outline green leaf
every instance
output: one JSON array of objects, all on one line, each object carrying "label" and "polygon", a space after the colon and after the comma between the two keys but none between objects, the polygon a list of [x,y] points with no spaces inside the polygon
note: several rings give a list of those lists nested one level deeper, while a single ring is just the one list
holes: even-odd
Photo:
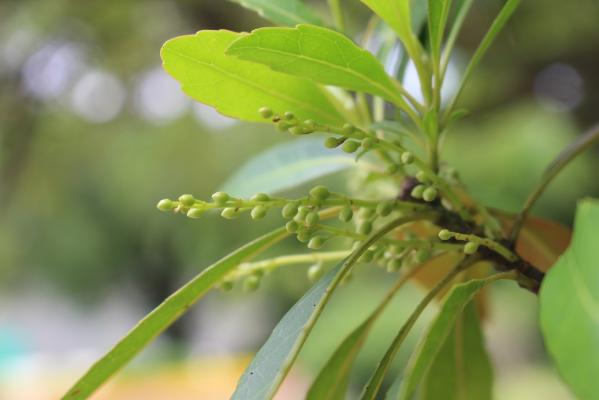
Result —
[{"label": "green leaf", "polygon": [[226,48],[234,41],[244,35],[222,30],[220,31],[201,31],[196,34],[177,37],[166,42],[161,51],[163,65],[167,72],[180,82],[184,92],[198,101],[215,107],[220,113],[242,120],[264,122],[258,111],[262,106],[270,107],[277,115],[291,110],[299,119],[312,119],[323,123],[342,124],[344,120],[320,87],[309,81],[275,72],[261,65],[244,61],[224,55]]},{"label": "green leaf", "polygon": [[540,292],[540,323],[546,346],[563,378],[580,399],[590,400],[599,398],[599,356],[597,352],[599,348],[599,267],[597,253],[599,246],[599,200],[584,200],[579,203],[575,219],[573,240],[569,248],[549,271],[542,284]]},{"label": "green leaf", "polygon": [[481,330],[475,304],[471,301],[465,308],[463,314],[457,319],[453,328],[432,364],[425,378],[420,391],[419,400],[492,400],[493,369],[484,345],[484,340]]},{"label": "green leaf", "polygon": [[75,385],[64,395],[63,399],[86,399],[101,385],[107,381],[112,375],[125,365],[147,345],[182,315],[210,289],[228,273],[241,263],[248,260],[289,235],[285,229],[281,228],[271,232],[245,245],[207,268],[181,288],[170,296],[143,319],[111,350],[91,367]]},{"label": "green leaf", "polygon": [[[412,30],[411,9],[410,0],[361,0],[367,6],[393,29],[408,51],[408,52],[413,57],[417,40]],[[425,0],[416,0],[420,2]]]},{"label": "green leaf", "polygon": [[522,0],[507,0],[500,12],[494,21],[472,57],[463,76],[458,90],[451,104],[447,109],[448,112],[451,112],[463,90],[466,83],[469,79],[473,71],[478,65],[497,36],[519,5]]},{"label": "green leaf", "polygon": [[[450,23],[451,27],[449,32],[445,46],[443,57],[443,62],[447,63],[451,54],[454,45],[463,23],[471,7],[474,0],[456,0],[454,10],[453,16]],[[445,64],[444,67],[445,70]]]},{"label": "green leaf", "polygon": [[400,84],[386,74],[384,68],[372,54],[361,48],[341,33],[326,28],[309,25],[300,25],[295,28],[261,28],[253,31],[250,35],[244,36],[234,42],[227,50],[227,54],[233,55],[245,60],[267,65],[274,70],[315,81],[324,84],[338,86],[346,89],[374,94],[393,102],[400,107],[408,107],[400,92]]},{"label": "green leaf", "polygon": [[323,24],[318,16],[300,0],[230,0],[256,12],[263,17],[278,25],[291,26],[306,23],[318,25]]},{"label": "green leaf", "polygon": [[238,197],[246,197],[258,192],[273,193],[294,187],[314,179],[355,166],[353,156],[337,151],[326,149],[323,145],[321,138],[306,137],[276,145],[253,158],[239,169],[227,181],[224,185],[223,190]]},{"label": "green leaf", "polygon": [[446,24],[451,4],[451,0],[428,0],[428,23],[430,42],[433,61],[438,63],[440,55],[440,52]]},{"label": "green leaf", "polygon": [[514,278],[514,272],[496,274],[484,279],[476,279],[454,286],[445,298],[438,314],[414,352],[406,368],[405,376],[397,378],[402,382],[393,385],[400,388],[394,395],[386,397],[389,400],[397,399],[404,400],[412,399],[419,384],[421,383],[437,357],[455,324],[457,318],[471,301],[476,293],[485,286],[500,279]]}]

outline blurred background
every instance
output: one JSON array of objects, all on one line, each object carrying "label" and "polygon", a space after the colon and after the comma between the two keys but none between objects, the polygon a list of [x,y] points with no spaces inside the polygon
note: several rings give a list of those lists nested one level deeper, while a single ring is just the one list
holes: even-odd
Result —
[{"label": "blurred background", "polygon": [[[186,98],[160,65],[159,50],[165,39],[203,29],[251,30],[268,22],[233,3],[207,0],[147,1],[1,0],[0,5],[0,399],[55,399],[156,304],[202,269],[248,240],[282,223],[276,216],[255,224],[244,218],[230,222],[212,215],[197,221],[160,213],[154,206],[159,199],[187,193],[206,199],[245,161],[286,138],[267,125],[238,123]],[[474,195],[489,205],[516,211],[548,162],[570,141],[599,119],[599,3],[594,0],[531,0],[524,2],[471,81],[462,103],[472,114],[454,127],[444,143],[444,159],[457,167]],[[95,399],[227,399],[252,352],[263,342],[278,319],[309,285],[303,268],[293,267],[271,274],[256,294],[212,292],[96,395]],[[508,284],[494,288],[485,332],[496,368],[496,399],[572,399],[546,358],[536,321],[536,298]],[[278,398],[298,400],[339,339],[368,314],[389,282],[387,274],[360,269],[355,280],[341,290],[324,315]],[[569,225],[578,197],[599,195],[597,150],[576,161],[553,185],[534,212]],[[369,340],[356,368],[357,380],[362,382],[387,345],[400,319],[406,316],[420,296],[413,286],[397,297]],[[499,0],[477,0],[458,42],[458,54],[452,65],[454,87],[470,53],[474,50],[501,4]],[[353,32],[358,35],[369,14],[357,0],[344,1]],[[302,249],[291,240],[279,246],[280,251]],[[326,13],[324,0],[311,3]],[[404,351],[397,362],[400,366],[409,353]],[[413,87],[413,78],[408,74],[406,86]]]}]

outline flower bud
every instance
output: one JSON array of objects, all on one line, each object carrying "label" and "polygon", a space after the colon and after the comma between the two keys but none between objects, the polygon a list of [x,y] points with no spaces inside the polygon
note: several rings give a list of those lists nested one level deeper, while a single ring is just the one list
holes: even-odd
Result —
[{"label": "flower bud", "polygon": [[285,112],[283,116],[285,120],[291,121],[291,120],[295,119],[295,115],[291,112],[287,111],[288,112]]},{"label": "flower bud", "polygon": [[474,242],[469,242],[464,245],[463,252],[468,255],[471,255],[477,252],[479,247],[479,244]]},{"label": "flower bud", "polygon": [[263,205],[257,205],[252,209],[250,214],[252,219],[254,220],[258,220],[264,218],[265,214],[266,216],[267,208]]},{"label": "flower bud", "polygon": [[410,152],[404,152],[401,156],[401,160],[403,164],[408,165],[410,164],[414,161],[414,157],[412,153]]},{"label": "flower bud", "polygon": [[220,283],[219,287],[222,291],[227,292],[231,291],[233,288],[234,284],[232,281],[228,280],[225,280]]},{"label": "flower bud", "polygon": [[307,229],[303,229],[298,231],[296,236],[298,241],[303,242],[301,243],[306,243],[310,240],[311,236],[311,234],[309,230]]},{"label": "flower bud", "polygon": [[221,216],[226,219],[233,219],[237,218],[239,214],[238,209],[232,207],[228,207],[224,209],[223,209],[221,213]]},{"label": "flower bud", "polygon": [[387,216],[392,212],[393,208],[393,203],[390,201],[382,201],[384,202],[380,202],[377,206],[376,211],[379,215],[383,217]]},{"label": "flower bud", "polygon": [[310,211],[306,216],[305,221],[307,225],[311,227],[317,224],[318,223],[320,218],[317,212],[315,211]]},{"label": "flower bud", "polygon": [[413,258],[414,256],[414,261],[416,261],[416,263],[421,264],[428,260],[430,258],[431,254],[430,250],[426,249],[417,249],[414,253]]},{"label": "flower bud", "polygon": [[258,111],[259,113],[262,117],[263,118],[267,119],[273,116],[273,110],[267,107],[261,107]]},{"label": "flower bud", "polygon": [[363,221],[362,221],[358,228],[358,233],[362,234],[363,235],[367,235],[371,233],[372,229],[372,222],[367,220]]},{"label": "flower bud", "polygon": [[178,199],[181,204],[187,207],[188,207],[192,206],[195,202],[195,198],[190,194],[182,194]]},{"label": "flower bud", "polygon": [[265,202],[270,200],[270,198],[267,194],[263,193],[257,193],[250,198],[251,201],[258,202]]},{"label": "flower bud", "polygon": [[318,280],[322,277],[324,273],[324,269],[322,264],[318,263],[311,266],[309,268],[307,272],[308,279],[312,282],[314,282]]},{"label": "flower bud", "polygon": [[293,220],[291,220],[286,223],[285,227],[288,233],[295,233],[297,232],[299,228],[299,224],[295,221]]},{"label": "flower bud", "polygon": [[243,290],[247,292],[251,292],[256,290],[260,287],[261,279],[256,275],[249,275],[243,282]]},{"label": "flower bud", "polygon": [[324,186],[320,185],[311,189],[309,193],[311,197],[312,197],[319,201],[323,201],[327,199],[330,195],[330,194],[329,190]]},{"label": "flower bud", "polygon": [[375,142],[376,141],[372,138],[368,137],[361,141],[361,146],[365,149],[367,150],[372,148],[374,146]]},{"label": "flower bud", "polygon": [[320,249],[323,245],[325,240],[324,239],[322,236],[313,236],[309,241],[307,247],[314,250]]},{"label": "flower bud", "polygon": [[350,222],[353,216],[353,212],[352,207],[348,206],[346,206],[340,211],[339,216],[340,221],[345,222]]},{"label": "flower bud", "polygon": [[280,132],[285,132],[289,129],[290,125],[288,123],[281,121],[276,124],[276,129]]},{"label": "flower bud", "polygon": [[347,153],[354,153],[360,147],[360,143],[356,141],[352,140],[348,140],[344,142],[342,146],[342,150]]},{"label": "flower bud", "polygon": [[294,217],[298,212],[298,206],[297,202],[288,202],[282,209],[281,213],[283,217],[289,219]]},{"label": "flower bud", "polygon": [[218,205],[223,205],[228,201],[230,197],[227,193],[223,192],[216,192],[211,196],[214,202]]},{"label": "flower bud", "polygon": [[424,183],[428,182],[429,180],[428,176],[426,172],[421,170],[416,174],[416,178],[419,182]]},{"label": "flower bud", "polygon": [[417,185],[417,186],[413,188],[411,192],[411,196],[416,199],[421,199],[425,190],[426,190],[426,186],[424,185]]},{"label": "flower bud", "polygon": [[302,135],[305,133],[303,128],[299,126],[294,126],[289,129],[289,132],[294,135]]},{"label": "flower bud", "polygon": [[187,213],[187,217],[194,219],[198,219],[199,218],[204,214],[205,210],[198,208],[193,207],[189,209]]},{"label": "flower bud", "polygon": [[401,258],[394,258],[387,263],[387,271],[390,272],[395,272],[402,268],[403,262]]},{"label": "flower bud", "polygon": [[343,134],[348,135],[352,134],[355,130],[355,127],[351,124],[347,123],[343,125],[342,130]]},{"label": "flower bud", "polygon": [[172,200],[168,199],[163,199],[158,202],[157,207],[160,211],[170,211],[174,209],[176,205]]},{"label": "flower bud", "polygon": [[395,164],[390,164],[386,169],[385,173],[386,172],[388,174],[395,174],[399,169],[399,165]]},{"label": "flower bud", "polygon": [[453,235],[450,231],[446,229],[442,229],[438,234],[439,239],[445,241],[450,239],[454,236]]},{"label": "flower bud", "polygon": [[429,187],[423,191],[422,198],[427,202],[432,202],[437,199],[438,194],[437,190],[433,187]]}]

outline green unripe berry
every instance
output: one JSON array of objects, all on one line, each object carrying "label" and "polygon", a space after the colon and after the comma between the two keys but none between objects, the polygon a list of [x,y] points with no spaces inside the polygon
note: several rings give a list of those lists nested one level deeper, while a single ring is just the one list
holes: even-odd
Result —
[{"label": "green unripe berry", "polygon": [[358,233],[362,234],[363,235],[367,235],[371,233],[372,229],[372,222],[367,220],[366,221],[362,221],[358,228]]},{"label": "green unripe berry", "polygon": [[309,268],[307,272],[308,279],[312,282],[314,282],[318,280],[322,277],[324,273],[324,269],[322,264],[318,263],[311,266]]},{"label": "green unripe berry", "polygon": [[271,118],[273,115],[273,110],[267,107],[261,107],[258,111],[261,116],[266,119]]},{"label": "green unripe berry", "polygon": [[463,252],[468,255],[471,255],[477,252],[479,247],[479,244],[474,242],[469,242],[464,245]]},{"label": "green unripe berry", "polygon": [[187,213],[187,217],[194,219],[198,219],[199,218],[204,214],[204,210],[199,208],[190,208]]},{"label": "green unripe berry", "polygon": [[195,198],[190,194],[183,194],[185,195],[181,195],[178,199],[180,203],[184,206],[188,207],[192,206],[195,202]]},{"label": "green unripe berry", "polygon": [[412,153],[410,152],[404,152],[401,156],[401,160],[403,164],[408,165],[410,164],[414,161],[414,157]]},{"label": "green unripe berry", "polygon": [[375,142],[376,141],[372,138],[368,137],[361,141],[361,146],[365,149],[367,150],[372,148],[374,146]]},{"label": "green unripe berry", "polygon": [[329,190],[325,187],[321,185],[320,185],[311,189],[309,193],[311,197],[312,197],[317,200],[322,201],[326,200],[330,195],[330,194]]},{"label": "green unripe berry", "polygon": [[299,228],[299,224],[295,221],[293,220],[291,220],[286,223],[285,227],[288,233],[295,233],[297,232]]},{"label": "green unripe berry", "polygon": [[227,292],[231,291],[233,288],[234,284],[232,281],[228,280],[225,280],[220,283],[219,287],[222,291]]},{"label": "green unripe berry", "polygon": [[285,205],[282,209],[281,213],[283,217],[289,219],[294,217],[298,212],[298,203],[296,202],[290,202]]},{"label": "green unripe berry", "polygon": [[429,188],[425,189],[422,195],[422,198],[427,202],[432,202],[437,199],[438,194],[437,190],[433,187],[427,187]]},{"label": "green unripe berry", "polygon": [[270,200],[270,198],[267,194],[263,193],[257,193],[250,198],[251,201],[258,202],[265,202]]},{"label": "green unripe berry", "polygon": [[222,205],[226,203],[230,198],[230,197],[227,193],[221,192],[216,192],[211,196],[214,202],[218,205]]},{"label": "green unripe berry", "polygon": [[377,206],[376,210],[377,214],[378,214],[383,217],[387,216],[392,212],[393,208],[393,203],[389,201],[383,201],[385,202],[380,202]]},{"label": "green unripe berry", "polygon": [[349,141],[345,141],[342,146],[342,150],[347,153],[353,153],[358,150],[359,146],[360,148],[360,143],[356,141],[352,140],[347,140]]},{"label": "green unripe berry", "polygon": [[331,149],[334,148],[338,147],[341,143],[341,141],[339,138],[333,137],[328,137],[325,139],[324,146]]},{"label": "green unripe berry", "polygon": [[340,221],[344,222],[348,223],[347,222],[351,221],[351,220],[353,216],[353,211],[351,207],[350,206],[346,206],[340,211],[339,216]]},{"label": "green unripe berry", "polygon": [[351,124],[347,123],[343,125],[342,130],[343,134],[347,135],[351,134],[355,131],[355,127]]},{"label": "green unripe berry", "polygon": [[427,187],[424,185],[417,185],[417,186],[413,188],[411,192],[411,196],[416,199],[421,199],[423,195],[423,194]]},{"label": "green unripe berry", "polygon": [[404,261],[400,258],[394,258],[387,263],[387,271],[390,272],[395,272],[402,268],[403,262]]},{"label": "green unripe berry", "polygon": [[157,207],[160,211],[170,211],[174,209],[176,205],[172,200],[168,199],[163,199],[158,202]]},{"label": "green unripe berry", "polygon": [[256,206],[252,209],[250,214],[252,219],[257,220],[262,219],[266,215],[267,209],[264,205],[260,205]]},{"label": "green unripe berry", "polygon": [[399,169],[399,165],[395,164],[390,164],[386,169],[386,173],[389,174],[395,174]]},{"label": "green unripe berry", "polygon": [[416,174],[416,178],[419,182],[424,183],[428,182],[429,179],[427,174],[426,172],[421,170]]},{"label": "green unripe berry", "polygon": [[288,111],[284,113],[284,119],[290,121],[294,119],[295,119],[295,115],[291,112]]},{"label": "green unripe berry", "polygon": [[259,288],[261,281],[260,277],[256,275],[249,275],[243,282],[243,290],[247,292],[251,292],[256,290]]},{"label": "green unripe berry", "polygon": [[320,218],[317,212],[313,211],[311,212],[310,212],[306,215],[305,222],[310,227],[315,225],[319,222]]},{"label": "green unripe berry", "polygon": [[323,237],[321,236],[313,236],[309,241],[307,247],[314,250],[320,249],[323,245],[325,241]]},{"label": "green unripe berry", "polygon": [[226,219],[234,219],[238,217],[239,213],[237,209],[232,207],[228,207],[224,209],[223,209],[221,213],[221,216]]},{"label": "green unripe berry", "polygon": [[298,231],[296,236],[298,241],[303,242],[301,243],[306,243],[310,240],[311,236],[311,235],[310,231],[306,229],[303,229]]},{"label": "green unripe berry", "polygon": [[445,241],[450,239],[454,236],[453,235],[450,231],[446,229],[442,229],[438,234],[439,239]]},{"label": "green unripe berry", "polygon": [[289,129],[289,132],[294,135],[302,135],[305,133],[303,128],[299,126],[294,126]]}]

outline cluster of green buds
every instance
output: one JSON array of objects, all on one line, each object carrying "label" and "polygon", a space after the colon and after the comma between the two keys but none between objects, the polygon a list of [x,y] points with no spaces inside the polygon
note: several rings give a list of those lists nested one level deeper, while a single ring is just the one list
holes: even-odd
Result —
[{"label": "cluster of green buds", "polygon": [[434,202],[438,197],[438,191],[435,187],[431,182],[430,178],[425,171],[420,170],[415,177],[420,183],[413,188],[411,192],[411,196],[416,199],[420,199],[426,202]]}]

